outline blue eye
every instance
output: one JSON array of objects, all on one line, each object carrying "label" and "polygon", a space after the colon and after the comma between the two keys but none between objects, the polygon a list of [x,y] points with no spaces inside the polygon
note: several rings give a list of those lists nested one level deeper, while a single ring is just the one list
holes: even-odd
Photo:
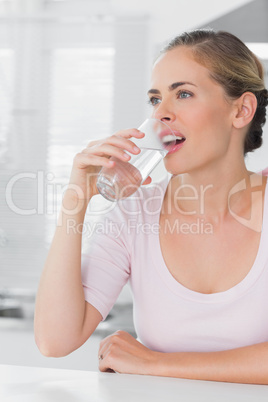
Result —
[{"label": "blue eye", "polygon": [[161,99],[155,97],[151,97],[148,101],[149,104],[153,106],[155,106],[161,102]]},{"label": "blue eye", "polygon": [[192,95],[191,93],[186,91],[180,90],[179,92],[178,90],[177,97],[180,99],[185,99],[191,97]]}]

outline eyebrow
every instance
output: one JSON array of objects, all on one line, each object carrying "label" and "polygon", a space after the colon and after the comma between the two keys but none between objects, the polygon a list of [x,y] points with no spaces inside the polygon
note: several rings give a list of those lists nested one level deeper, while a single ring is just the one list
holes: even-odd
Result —
[{"label": "eyebrow", "polygon": [[[185,84],[196,86],[196,85],[190,82],[186,82],[187,81],[183,82],[176,82],[172,84],[168,87],[169,91],[173,91],[174,90],[180,86],[187,85]],[[148,92],[148,94],[160,94],[160,91],[156,89],[150,89]]]}]

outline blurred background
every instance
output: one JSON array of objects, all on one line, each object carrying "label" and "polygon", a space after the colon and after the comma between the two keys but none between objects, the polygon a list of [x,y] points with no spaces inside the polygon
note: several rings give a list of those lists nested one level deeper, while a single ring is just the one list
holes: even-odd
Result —
[{"label": "blurred background", "polygon": [[[81,348],[65,358],[55,359],[42,357],[34,343],[33,328],[34,301],[42,268],[54,232],[64,187],[67,183],[74,155],[91,140],[110,135],[118,129],[138,126],[149,114],[146,96],[152,64],[162,46],[173,36],[185,30],[204,27],[227,30],[237,35],[261,58],[266,69],[266,78],[268,69],[268,0],[227,0],[223,2],[190,0],[136,0],[132,2],[121,0],[0,0],[0,364],[10,364],[92,370],[97,370],[97,352],[100,339],[118,329],[124,329],[135,335],[132,323],[131,296],[128,287],[124,289],[111,313],[92,338]],[[264,146],[247,157],[246,163],[250,170],[259,171],[268,166],[268,126],[264,131]],[[161,164],[154,174],[154,180],[164,172]]]}]

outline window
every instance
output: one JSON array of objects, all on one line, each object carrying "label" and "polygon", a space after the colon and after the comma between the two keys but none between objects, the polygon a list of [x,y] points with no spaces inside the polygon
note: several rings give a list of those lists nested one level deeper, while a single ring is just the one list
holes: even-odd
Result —
[{"label": "window", "polygon": [[[38,11],[27,8],[27,19],[18,16],[25,9],[21,1],[8,10],[6,17],[2,15],[3,22],[11,21],[13,11],[15,16],[12,24],[3,23],[0,53],[0,100],[1,104],[0,139],[0,288],[36,291],[40,276],[55,228],[64,185],[67,184],[74,156],[77,151],[82,150],[90,140],[106,136],[121,128],[138,126],[144,120],[146,107],[146,91],[147,53],[147,19],[141,18],[118,20],[113,18],[89,20],[83,17],[89,9],[88,2],[72,2],[58,1],[55,9],[52,1],[39,3]],[[65,8],[65,3],[76,7],[76,15],[81,15],[81,19],[61,18],[63,14],[70,15],[70,7]],[[41,19],[43,6],[45,19]]]},{"label": "window", "polygon": [[113,87],[113,71],[115,51],[113,47],[95,47],[80,49],[59,49],[54,51],[52,57],[52,69],[50,114],[47,171],[51,180],[48,193],[47,230],[47,242],[50,243],[54,232],[57,216],[61,202],[61,187],[68,182],[74,155],[85,147],[89,141],[111,134],[113,107],[112,109]]},{"label": "window", "polygon": [[13,87],[14,85],[14,52],[10,49],[0,49],[0,103],[1,107],[0,132],[0,166],[6,165],[8,162],[7,148],[8,136],[10,128],[12,116]]}]

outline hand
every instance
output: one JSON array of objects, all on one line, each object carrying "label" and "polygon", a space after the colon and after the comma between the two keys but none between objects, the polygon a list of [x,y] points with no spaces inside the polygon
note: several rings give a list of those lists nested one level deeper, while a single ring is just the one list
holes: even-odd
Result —
[{"label": "hand", "polygon": [[[128,129],[120,131],[116,134],[104,139],[90,142],[87,147],[75,156],[72,169],[69,187],[73,189],[77,194],[77,198],[89,200],[93,195],[98,194],[98,191],[96,186],[97,176],[102,166],[109,168],[114,166],[115,162],[109,160],[112,155],[124,161],[128,161],[131,157],[125,152],[125,150],[135,155],[139,153],[140,151],[130,139],[131,137],[142,138],[145,134],[136,129]],[[150,177],[142,184],[148,184],[152,181]]]},{"label": "hand", "polygon": [[99,349],[99,370],[103,372],[115,372],[133,374],[138,374],[151,375],[155,362],[156,353],[147,348],[126,332],[120,330],[102,340]]}]

